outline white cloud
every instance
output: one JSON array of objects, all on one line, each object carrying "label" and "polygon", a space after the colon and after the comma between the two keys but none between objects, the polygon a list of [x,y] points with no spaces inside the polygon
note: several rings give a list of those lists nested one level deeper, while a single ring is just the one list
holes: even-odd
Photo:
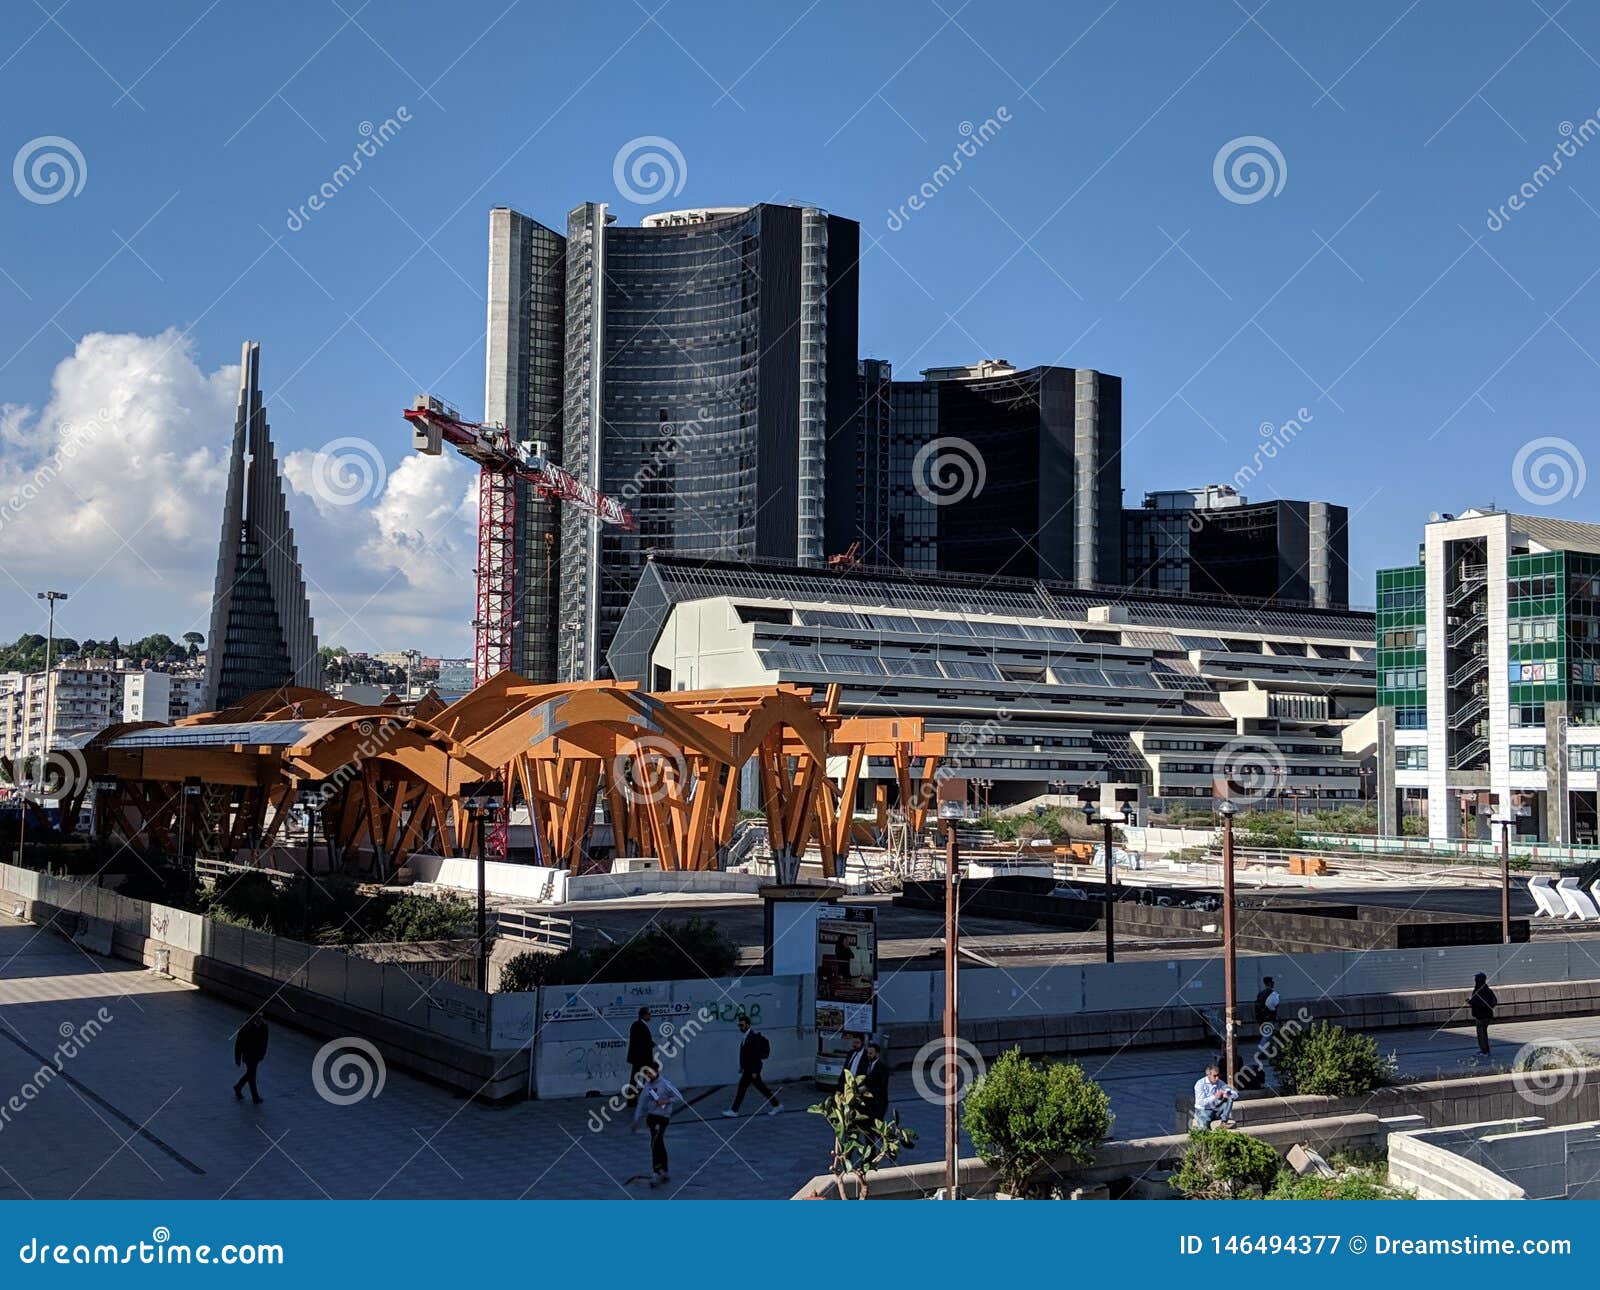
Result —
[{"label": "white cloud", "polygon": [[[56,368],[44,409],[0,404],[0,535],[1,603],[18,605],[24,590],[48,583],[73,593],[71,635],[98,637],[147,631],[207,630],[237,392],[238,365],[202,372],[189,337],[170,329],[157,336],[90,334]],[[264,392],[320,641],[358,649],[416,647],[469,653],[473,555],[470,471],[455,458],[407,456],[390,472],[375,444],[340,439],[332,454],[301,450],[283,454],[281,445],[295,430],[274,409],[270,384]],[[372,467],[367,483],[338,471],[352,441]],[[10,636],[32,628],[32,621],[10,623]]]}]

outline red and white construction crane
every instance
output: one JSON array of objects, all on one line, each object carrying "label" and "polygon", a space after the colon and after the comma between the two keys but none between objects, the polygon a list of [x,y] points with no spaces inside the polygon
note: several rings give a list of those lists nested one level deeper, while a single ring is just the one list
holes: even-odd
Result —
[{"label": "red and white construction crane", "polygon": [[515,596],[515,555],[516,481],[525,480],[538,495],[579,509],[604,523],[632,531],[637,527],[629,507],[595,489],[544,456],[538,443],[511,441],[503,425],[463,422],[454,408],[425,393],[402,413],[413,429],[413,447],[428,455],[440,455],[446,442],[480,467],[474,674],[475,684],[481,684],[511,665]]}]

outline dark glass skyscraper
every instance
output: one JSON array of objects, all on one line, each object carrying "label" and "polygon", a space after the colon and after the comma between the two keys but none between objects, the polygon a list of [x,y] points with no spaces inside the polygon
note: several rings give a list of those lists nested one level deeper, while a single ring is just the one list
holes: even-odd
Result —
[{"label": "dark glass skyscraper", "polygon": [[1231,596],[1249,600],[1270,600],[1328,608],[1348,606],[1348,513],[1345,507],[1325,502],[1278,500],[1252,504],[1228,484],[1148,493],[1141,508],[1124,512],[1127,579],[1130,585],[1153,591]]},{"label": "dark glass skyscraper", "polygon": [[[889,381],[887,363],[864,359],[858,380],[857,413],[848,424],[861,474],[854,515],[864,560],[915,570],[998,575],[1089,584],[1121,582],[1121,380],[1097,371],[1044,366],[1020,371],[994,359],[968,368],[928,369],[921,381]],[[888,397],[887,452],[878,449],[885,389]]]},{"label": "dark glass skyscraper", "polygon": [[565,396],[561,460],[567,468],[631,507],[639,524],[636,533],[603,526],[571,507],[560,517],[558,619],[560,678],[596,675],[650,551],[819,562],[854,525],[855,454],[843,428],[855,408],[859,226],[816,209],[766,204],[652,215],[640,228],[617,226],[600,203],[575,208],[567,226]]},{"label": "dark glass skyscraper", "polygon": [[[503,207],[490,212],[485,420],[506,425],[515,440],[539,442],[554,461],[562,460],[566,270],[566,238],[532,219]],[[515,579],[512,602],[512,670],[539,680],[556,676],[558,639],[555,590],[559,575],[559,508],[519,482],[514,540]]]}]

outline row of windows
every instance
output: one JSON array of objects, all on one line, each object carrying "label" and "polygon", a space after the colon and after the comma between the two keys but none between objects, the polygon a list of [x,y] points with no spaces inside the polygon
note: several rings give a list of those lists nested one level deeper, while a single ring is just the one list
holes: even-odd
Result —
[{"label": "row of windows", "polygon": [[1428,749],[1424,746],[1407,746],[1396,748],[1396,768],[1402,770],[1420,771],[1428,769]]},{"label": "row of windows", "polygon": [[1513,642],[1530,641],[1554,641],[1559,639],[1559,621],[1549,617],[1514,619],[1509,620],[1507,626],[1507,640]]}]

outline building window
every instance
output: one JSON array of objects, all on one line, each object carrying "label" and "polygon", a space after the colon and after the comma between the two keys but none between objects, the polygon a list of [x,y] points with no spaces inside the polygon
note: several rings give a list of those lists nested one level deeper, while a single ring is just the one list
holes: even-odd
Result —
[{"label": "building window", "polygon": [[1546,766],[1546,750],[1544,746],[1530,745],[1512,745],[1509,751],[1511,770],[1544,770]]}]

